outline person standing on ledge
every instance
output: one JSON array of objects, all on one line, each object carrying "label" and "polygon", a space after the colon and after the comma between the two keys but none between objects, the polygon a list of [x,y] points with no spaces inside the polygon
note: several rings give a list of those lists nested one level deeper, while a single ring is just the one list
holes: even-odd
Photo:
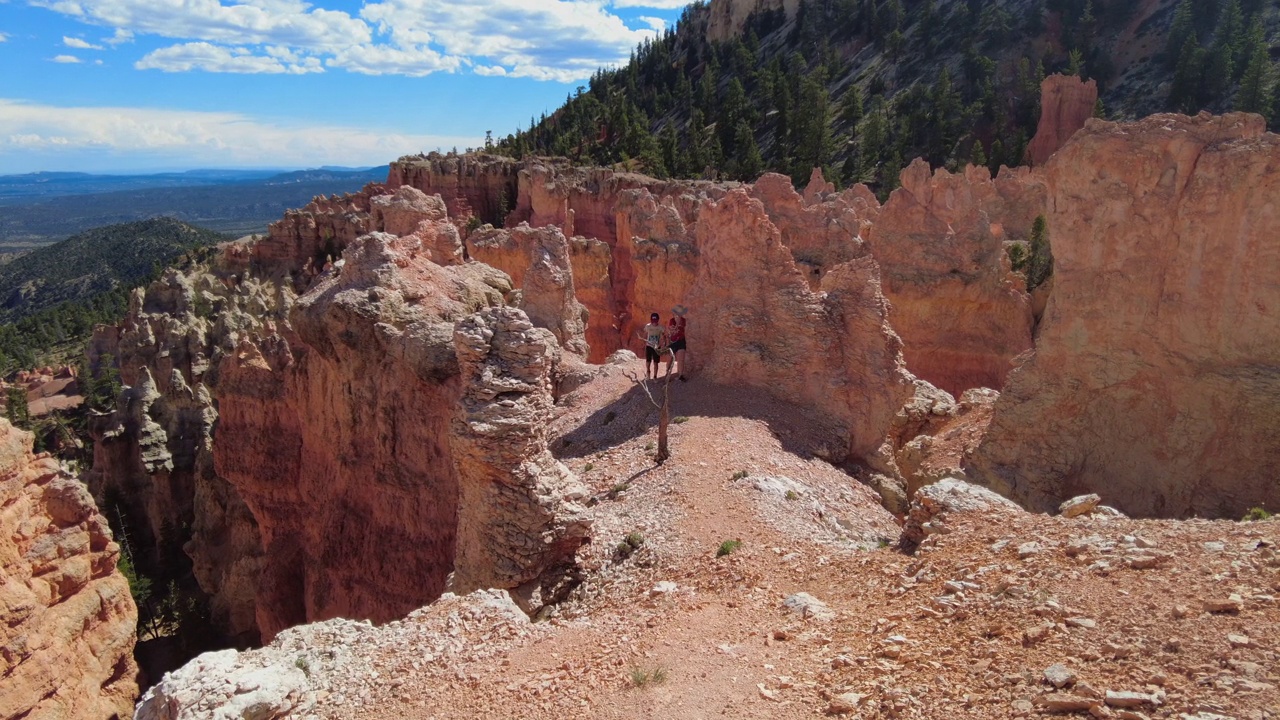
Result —
[{"label": "person standing on ledge", "polygon": [[686,372],[686,351],[687,307],[681,304],[672,308],[673,316],[670,321],[667,332],[669,344],[669,349],[674,355],[667,360],[669,369],[673,359],[678,367],[680,381],[687,381]]},{"label": "person standing on ledge", "polygon": [[646,380],[650,378],[650,368],[652,368],[652,379],[657,379],[661,356],[667,351],[668,338],[666,330],[660,322],[660,317],[658,313],[652,313],[650,317],[650,323],[646,325],[638,335],[645,343]]}]

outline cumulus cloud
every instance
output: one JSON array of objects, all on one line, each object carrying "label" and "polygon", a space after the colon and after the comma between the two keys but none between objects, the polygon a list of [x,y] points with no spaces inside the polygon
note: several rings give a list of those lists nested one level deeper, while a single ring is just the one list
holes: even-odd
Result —
[{"label": "cumulus cloud", "polygon": [[643,8],[667,10],[679,9],[691,4],[689,0],[614,0],[613,6],[619,8]]},{"label": "cumulus cloud", "polygon": [[368,25],[344,12],[315,8],[301,0],[242,0],[225,5],[221,0],[28,0],[34,5],[52,10],[95,25],[123,29],[132,33],[237,45],[282,44],[304,49],[331,50],[372,41]]},{"label": "cumulus cloud", "polygon": [[[337,0],[27,0],[30,4],[49,9],[92,25],[114,29],[115,35],[103,42],[114,46],[142,34],[179,41],[175,44],[152,52],[137,62],[136,68],[179,72],[197,70],[216,72],[314,72],[322,66],[366,74],[424,75],[473,68],[475,73],[571,82],[590,76],[597,68],[625,62],[634,46],[660,32],[664,21],[649,16],[625,21],[603,0],[367,0],[356,14],[315,6]],[[674,8],[673,0],[616,0],[612,7]],[[290,62],[265,48],[286,48],[296,55]]]},{"label": "cumulus cloud", "polygon": [[53,57],[51,60],[56,63],[71,64],[80,63],[81,61],[78,57],[64,54],[60,54]]},{"label": "cumulus cloud", "polygon": [[0,32],[0,42],[6,42],[8,39],[8,35],[2,32]]},{"label": "cumulus cloud", "polygon": [[156,69],[168,72],[184,72],[194,70],[225,73],[258,74],[303,74],[324,71],[317,58],[301,57],[287,49],[273,54],[269,48],[266,55],[254,55],[248,49],[222,47],[203,42],[195,42],[159,49],[148,54],[134,64],[137,69]]},{"label": "cumulus cloud", "polygon": [[386,133],[347,127],[322,125],[292,126],[262,122],[241,114],[120,107],[63,107],[0,98],[0,165],[8,167],[13,163],[5,156],[20,152],[24,158],[41,156],[46,170],[51,156],[76,165],[78,156],[124,158],[135,164],[186,166],[301,166],[334,165],[365,166],[382,164],[406,154],[439,148],[479,146],[483,138]]},{"label": "cumulus cloud", "polygon": [[65,46],[77,49],[86,49],[99,50],[103,49],[102,46],[92,44],[80,38],[64,36],[63,39],[63,43]]}]

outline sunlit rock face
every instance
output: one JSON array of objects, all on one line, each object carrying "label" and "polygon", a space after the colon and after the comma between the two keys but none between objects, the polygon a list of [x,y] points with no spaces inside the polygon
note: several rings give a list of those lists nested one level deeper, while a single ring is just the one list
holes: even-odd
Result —
[{"label": "sunlit rock face", "polygon": [[1050,203],[1048,222],[1055,265],[1055,282],[1033,358],[1014,373],[995,407],[992,424],[972,463],[973,475],[1010,497],[1044,510],[1074,495],[1095,491],[1124,512],[1141,515],[1240,517],[1249,507],[1280,502],[1280,465],[1280,329],[1274,314],[1280,303],[1280,249],[1274,234],[1280,220],[1280,136],[1265,134],[1262,117],[1242,114],[1202,116],[1157,115],[1129,125],[1092,120],[1046,166]]}]

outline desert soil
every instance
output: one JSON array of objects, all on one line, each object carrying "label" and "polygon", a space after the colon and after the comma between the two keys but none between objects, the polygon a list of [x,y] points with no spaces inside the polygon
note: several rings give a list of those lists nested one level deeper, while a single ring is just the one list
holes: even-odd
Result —
[{"label": "desert soil", "polygon": [[[671,460],[659,467],[651,461],[657,413],[631,377],[643,371],[634,364],[607,367],[602,376],[567,398],[554,425],[553,451],[591,487],[596,537],[584,554],[586,581],[552,617],[519,630],[467,627],[467,616],[450,615],[451,631],[467,639],[444,658],[410,642],[383,646],[370,661],[376,678],[352,679],[353,690],[321,707],[321,716],[339,718],[806,718],[836,715],[853,718],[1001,718],[1054,716],[1257,720],[1280,717],[1280,604],[1280,522],[1143,521],[1092,515],[1071,519],[1024,513],[956,514],[912,556],[895,547],[899,529],[872,492],[818,457],[836,440],[833,427],[797,408],[770,401],[758,393],[709,385],[700,379],[672,384]],[[624,558],[617,546],[631,533],[640,546]],[[798,593],[807,593],[820,604],[786,605]],[[725,540],[741,541],[736,551],[716,556]]]}]

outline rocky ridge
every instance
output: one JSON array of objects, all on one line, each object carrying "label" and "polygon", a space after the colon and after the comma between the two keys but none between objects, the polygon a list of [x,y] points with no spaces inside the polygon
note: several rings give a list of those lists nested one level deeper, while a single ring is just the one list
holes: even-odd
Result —
[{"label": "rocky ridge", "polygon": [[[432,158],[405,158],[392,173],[426,188],[367,189],[363,200],[318,200],[307,214],[307,227],[365,229],[389,222],[410,234],[313,235],[301,245],[293,221],[255,245],[228,247],[210,273],[167,277],[139,298],[129,320],[101,342],[139,369],[121,372],[130,386],[101,438],[120,439],[119,458],[105,460],[100,477],[130,479],[162,527],[178,468],[212,468],[189,501],[207,509],[218,531],[196,529],[188,549],[198,565],[248,582],[226,583],[218,601],[268,639],[295,623],[344,615],[387,622],[441,595],[452,571],[459,591],[504,584],[527,611],[557,615],[545,602],[573,590],[573,557],[595,557],[596,571],[608,573],[598,545],[584,545],[586,520],[618,530],[619,519],[581,509],[613,498],[646,474],[637,440],[650,421],[642,390],[606,368],[586,366],[561,349],[589,338],[588,356],[616,355],[634,311],[657,298],[691,305],[694,381],[742,396],[718,415],[708,405],[689,405],[690,416],[754,418],[760,404],[799,403],[823,419],[776,425],[787,446],[777,465],[818,458],[845,465],[875,488],[884,504],[903,516],[917,487],[960,473],[1047,509],[1077,491],[1080,465],[1048,487],[1015,480],[1070,458],[1095,426],[1109,432],[1113,386],[1087,375],[1041,397],[1030,380],[1038,372],[1093,372],[1074,337],[1097,334],[1116,357],[1146,357],[1137,314],[1119,329],[1107,326],[1116,311],[1091,305],[1088,292],[1108,266],[1084,218],[1108,208],[1094,182],[1063,170],[1077,147],[1106,147],[1109,158],[1150,158],[1114,173],[1149,188],[1165,142],[1177,159],[1271,142],[1254,136],[1205,141],[1223,128],[1253,128],[1252,122],[1199,119],[1136,128],[1091,124],[1039,172],[904,172],[903,189],[881,208],[863,187],[837,192],[817,173],[802,194],[769,176],[750,186],[665,182],[602,169],[568,169],[559,162]],[[1035,317],[1003,250],[1045,207],[1067,290],[1054,290],[1034,355],[1024,352]],[[930,356],[919,339],[928,327],[945,328],[971,362],[936,360],[930,374],[964,391],[1019,358],[1009,390],[965,392],[960,400],[915,375]],[[893,518],[861,484],[836,526],[863,545],[885,539]],[[1142,216],[1173,215],[1187,238],[1206,231],[1200,204],[1211,192],[1145,194]],[[807,488],[781,473],[752,489],[819,519],[829,533],[833,505],[802,502]],[[514,183],[517,198],[502,230],[449,214],[449,197],[463,213]],[[604,379],[620,388],[574,427],[542,428]],[[482,255],[499,268],[441,252],[424,238],[448,238],[469,226],[462,257]],[[210,553],[200,544],[215,536],[253,539],[241,552]],[[1038,438],[1046,407],[1068,421],[1056,443]],[[1241,217],[1265,218],[1265,204],[1246,193],[1232,199]],[[619,474],[590,481],[572,460],[588,457]],[[1165,258],[1134,253],[1144,272],[1172,277]],[[663,471],[672,493],[698,469]],[[1133,513],[1132,491],[1122,486],[1107,500]],[[1223,332],[1208,308],[1188,326]],[[189,416],[176,411],[175,392],[200,400]],[[201,439],[216,403],[217,431],[210,451]],[[912,276],[907,259],[918,246],[928,251],[920,272]],[[1185,487],[1153,483],[1152,497],[1176,497]],[[1258,434],[1260,468],[1277,443]],[[1206,428],[1231,427],[1232,417],[1208,414]],[[617,443],[630,443],[626,463],[609,457]],[[208,306],[229,310],[230,320],[204,318]],[[1071,387],[1092,387],[1086,402],[1071,399]],[[342,254],[335,262],[316,254],[326,246]],[[1247,342],[1239,356],[1258,367]],[[1162,248],[1154,235],[1136,247]],[[782,428],[803,428],[804,442]],[[989,313],[1013,327],[987,324]],[[925,288],[950,288],[931,299]],[[1269,392],[1252,398],[1267,408]]]},{"label": "rocky ridge", "polygon": [[996,403],[992,423],[970,465],[970,473],[1003,494],[1036,509],[1049,509],[1066,497],[1091,492],[1103,493],[1121,510],[1134,515],[1240,517],[1253,506],[1280,507],[1280,488],[1272,479],[1280,468],[1280,436],[1272,419],[1280,401],[1274,369],[1278,359],[1273,308],[1280,306],[1280,288],[1265,279],[1280,273],[1280,255],[1271,230],[1280,222],[1276,202],[1280,137],[1266,133],[1260,116],[1239,114],[1216,117],[1203,114],[1195,118],[1160,114],[1130,125],[1091,120],[1047,165],[1055,283],[1033,357],[1011,375],[1009,385]]},{"label": "rocky ridge", "polygon": [[[149,719],[162,698],[202,719],[217,705],[243,707],[250,697],[283,717],[352,718],[374,715],[410,718],[521,717],[690,718],[722,713],[743,718],[1002,718],[1075,717],[1270,720],[1280,697],[1275,654],[1280,569],[1274,522],[1132,520],[1103,512],[1053,517],[1027,512],[986,489],[949,479],[926,489],[911,510],[920,549],[907,555],[875,541],[897,537],[898,529],[867,491],[807,454],[806,440],[822,433],[805,407],[745,398],[734,387],[703,384],[681,393],[673,410],[693,417],[673,428],[674,458],[655,470],[647,456],[643,405],[631,402],[627,365],[613,366],[569,396],[553,433],[574,440],[568,463],[595,500],[587,510],[600,537],[619,539],[584,548],[585,582],[542,623],[529,623],[502,594],[449,595],[405,619],[376,627],[337,620],[288,630],[263,650],[204,657],[154,690],[137,717]],[[741,539],[733,552],[718,553],[723,538]],[[610,409],[618,416],[605,426],[595,420]]]},{"label": "rocky ridge", "polygon": [[0,627],[0,673],[4,688],[0,695],[0,718],[99,719],[127,716],[137,694],[138,670],[133,657],[137,613],[126,578],[116,567],[121,551],[84,485],[60,470],[57,461],[45,455],[32,455],[32,435],[0,419],[0,525],[7,529],[0,541],[0,607],[5,622]]}]

